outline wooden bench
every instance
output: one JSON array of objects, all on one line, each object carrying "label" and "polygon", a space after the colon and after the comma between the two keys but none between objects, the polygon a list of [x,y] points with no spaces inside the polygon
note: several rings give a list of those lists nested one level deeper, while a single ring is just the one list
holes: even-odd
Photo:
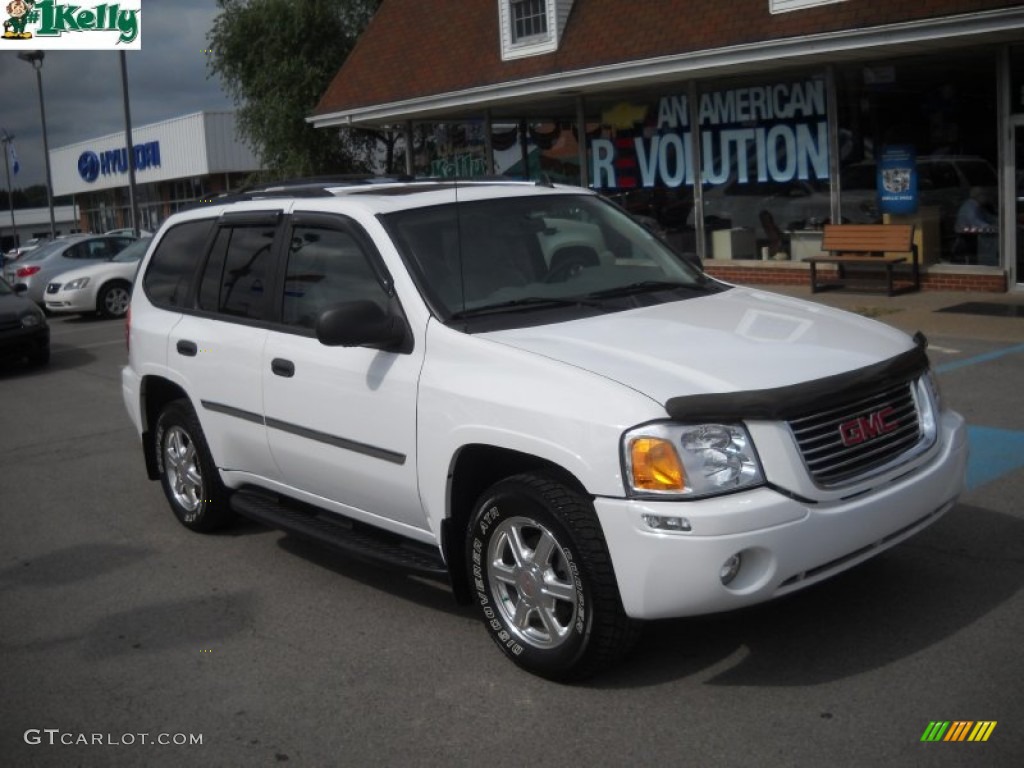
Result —
[{"label": "wooden bench", "polygon": [[[914,225],[909,224],[883,224],[879,225],[825,224],[821,250],[829,251],[829,255],[815,256],[803,259],[810,265],[811,292],[847,285],[846,266],[884,266],[887,293],[891,296],[899,292],[920,290],[920,274],[917,247],[913,240]],[[909,254],[911,261],[911,273],[912,281],[897,289],[894,284],[894,267],[906,262]],[[838,271],[838,280],[818,282],[817,264],[836,264]]]}]

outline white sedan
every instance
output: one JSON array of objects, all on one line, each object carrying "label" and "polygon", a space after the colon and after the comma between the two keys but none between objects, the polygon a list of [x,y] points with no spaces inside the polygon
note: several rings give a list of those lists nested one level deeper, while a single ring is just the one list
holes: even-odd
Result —
[{"label": "white sedan", "polygon": [[151,236],[137,240],[118,253],[109,261],[89,265],[62,273],[47,285],[44,297],[45,307],[48,312],[85,314],[97,312],[106,317],[124,317],[129,304],[132,283],[139,262],[152,240]]}]

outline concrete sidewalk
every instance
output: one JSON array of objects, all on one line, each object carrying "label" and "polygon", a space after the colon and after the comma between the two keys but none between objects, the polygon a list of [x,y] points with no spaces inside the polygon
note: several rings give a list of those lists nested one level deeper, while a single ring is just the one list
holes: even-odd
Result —
[{"label": "concrete sidewalk", "polygon": [[839,290],[830,290],[812,294],[807,286],[778,286],[750,285],[749,288],[782,294],[824,304],[871,317],[910,333],[920,330],[929,338],[938,337],[965,338],[1012,342],[1024,342],[1024,317],[998,317],[963,313],[939,312],[944,308],[966,303],[1006,304],[1024,308],[1024,292],[999,293],[921,291],[889,297],[883,294],[863,293]]}]

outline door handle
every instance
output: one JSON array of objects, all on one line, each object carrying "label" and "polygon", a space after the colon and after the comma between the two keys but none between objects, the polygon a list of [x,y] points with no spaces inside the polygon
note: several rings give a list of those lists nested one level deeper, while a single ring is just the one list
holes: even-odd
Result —
[{"label": "door handle", "polygon": [[295,367],[292,361],[280,358],[274,358],[271,363],[272,372],[277,375],[288,378],[294,376],[295,371]]},{"label": "door handle", "polygon": [[186,340],[178,340],[176,346],[178,353],[184,356],[193,357],[197,355],[198,349],[197,344],[194,342]]}]

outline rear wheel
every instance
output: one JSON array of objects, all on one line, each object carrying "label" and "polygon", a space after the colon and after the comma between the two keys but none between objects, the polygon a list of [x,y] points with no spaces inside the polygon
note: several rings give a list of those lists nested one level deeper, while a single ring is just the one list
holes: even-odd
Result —
[{"label": "rear wheel", "polygon": [[542,474],[524,474],[498,482],[481,497],[472,518],[467,541],[467,563],[484,623],[494,641],[512,661],[524,669],[552,680],[582,680],[626,654],[638,635],[638,625],[624,614],[605,541],[590,501],[561,482]]},{"label": "rear wheel", "polygon": [[129,284],[121,282],[113,282],[104,286],[99,293],[97,300],[97,308],[101,315],[108,318],[115,318],[124,317],[129,306],[131,289]]},{"label": "rear wheel", "polygon": [[218,529],[230,522],[234,516],[228,505],[228,491],[221,483],[197,418],[191,406],[184,400],[177,400],[167,404],[157,420],[156,444],[159,473],[162,487],[173,511],[181,523],[191,530],[205,532]]}]

